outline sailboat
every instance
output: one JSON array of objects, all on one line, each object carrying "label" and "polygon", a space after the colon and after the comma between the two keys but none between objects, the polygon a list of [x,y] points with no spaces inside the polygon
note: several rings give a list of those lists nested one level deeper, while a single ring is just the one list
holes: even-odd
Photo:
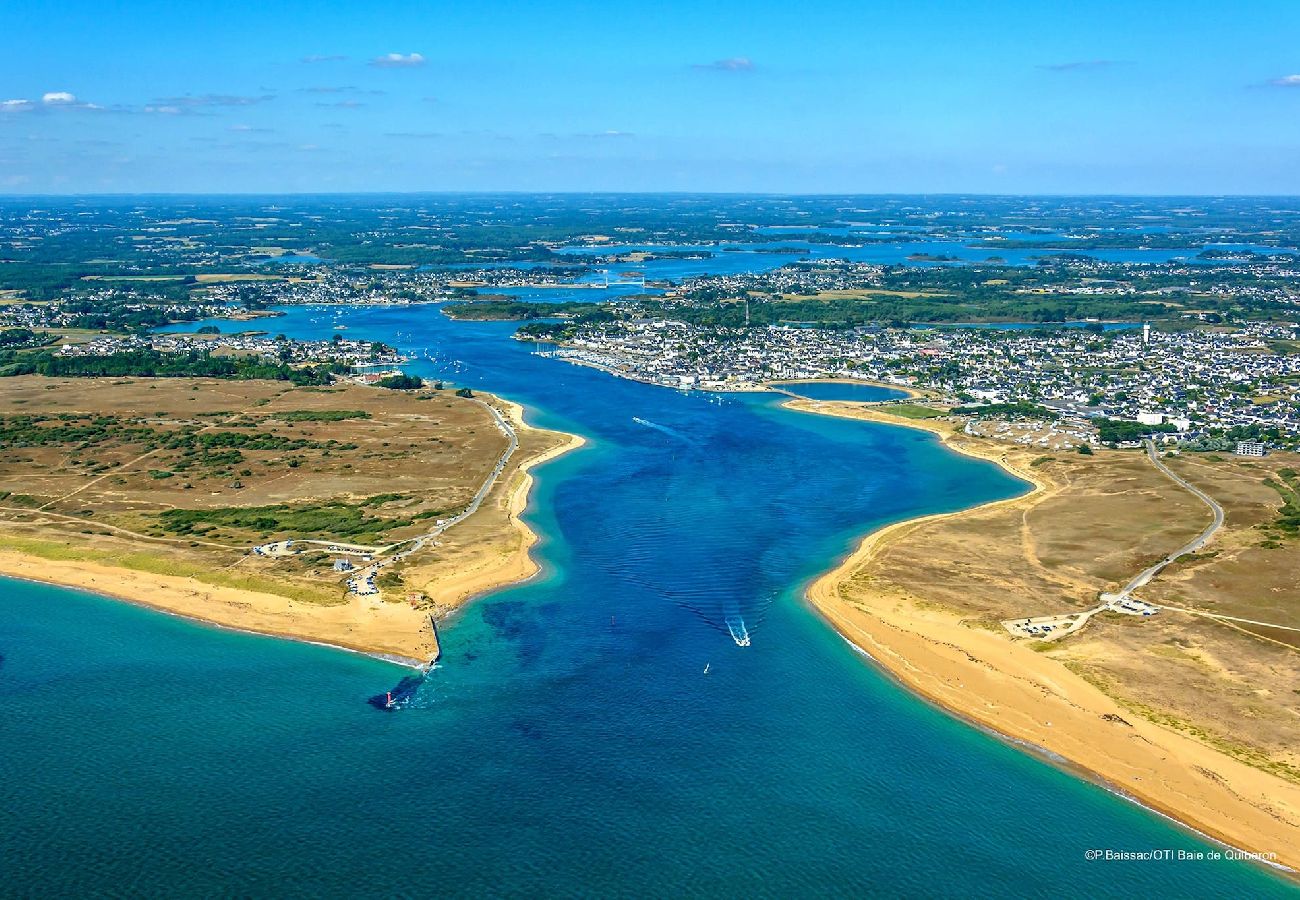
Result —
[{"label": "sailboat", "polygon": [[705,669],[703,670],[703,674],[707,675],[708,674],[710,669],[711,663],[706,663]]}]

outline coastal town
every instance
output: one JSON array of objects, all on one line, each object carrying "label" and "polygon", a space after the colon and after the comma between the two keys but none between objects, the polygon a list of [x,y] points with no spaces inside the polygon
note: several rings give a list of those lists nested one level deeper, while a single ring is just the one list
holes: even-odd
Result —
[{"label": "coastal town", "polygon": [[55,356],[63,358],[111,357],[144,351],[171,355],[197,354],[248,358],[271,364],[298,366],[327,364],[345,367],[343,374],[386,376],[400,373],[400,367],[408,359],[383,343],[343,338],[313,341],[292,340],[282,335],[271,338],[260,332],[224,334],[213,332],[205,334],[171,334],[121,335],[99,336],[85,342],[62,344],[55,351]]},{"label": "coastal town", "polygon": [[1298,338],[1295,327],[1257,324],[1231,329],[1157,331],[1147,326],[1108,331],[1079,328],[1049,330],[947,329],[866,327],[847,331],[775,326],[746,329],[726,329],[659,320],[587,324],[557,345],[542,344],[542,352],[628,377],[677,388],[713,390],[753,390],[770,381],[828,378],[853,378],[926,389],[965,409],[998,411],[1024,404],[1084,423],[1099,419],[1130,421],[1169,433],[1171,439],[1193,440],[1221,433],[1257,437],[1288,445],[1300,438],[1300,355],[1273,351]]}]

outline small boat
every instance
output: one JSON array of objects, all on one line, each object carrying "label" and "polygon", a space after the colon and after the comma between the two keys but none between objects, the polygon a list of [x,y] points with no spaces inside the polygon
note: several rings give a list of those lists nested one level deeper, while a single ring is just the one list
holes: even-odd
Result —
[{"label": "small boat", "polygon": [[703,674],[707,675],[708,674],[710,669],[711,663],[706,663],[705,669],[703,670]]},{"label": "small boat", "polygon": [[751,642],[743,617],[736,615],[727,617],[725,622],[734,641],[737,645],[743,647],[750,646]]}]

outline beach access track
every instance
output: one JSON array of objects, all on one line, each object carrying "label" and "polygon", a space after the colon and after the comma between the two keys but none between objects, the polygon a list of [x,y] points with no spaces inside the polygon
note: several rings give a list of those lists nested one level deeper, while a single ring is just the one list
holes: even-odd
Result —
[{"label": "beach access track", "polygon": [[494,405],[477,398],[470,398],[490,413],[496,427],[507,437],[507,446],[484,481],[464,509],[451,518],[438,520],[434,528],[424,534],[383,547],[366,547],[330,542],[288,539],[254,548],[253,553],[274,558],[295,555],[300,552],[321,551],[379,557],[365,560],[368,564],[349,573],[346,580],[348,593],[378,601],[381,593],[376,581],[380,569],[399,562],[434,542],[448,530],[476,513],[503,473],[519,446],[517,429]]},{"label": "beach access track", "polygon": [[[1200,551],[1210,542],[1224,523],[1224,510],[1218,502],[1174,472],[1160,459],[1153,441],[1147,439],[1144,450],[1152,464],[1165,475],[1206,504],[1212,512],[1212,522],[1194,539],[1136,575],[1117,593],[1103,593],[1097,606],[1082,612],[1004,620],[1002,624],[1013,636],[1055,641],[1081,630],[1094,615],[1107,611],[1147,618],[1165,609],[1222,619],[1232,618],[1175,607],[1159,606],[1136,598],[1132,594],[1146,585],[1164,569],[1182,557]],[[1274,626],[1262,622],[1249,622],[1253,624]]]}]

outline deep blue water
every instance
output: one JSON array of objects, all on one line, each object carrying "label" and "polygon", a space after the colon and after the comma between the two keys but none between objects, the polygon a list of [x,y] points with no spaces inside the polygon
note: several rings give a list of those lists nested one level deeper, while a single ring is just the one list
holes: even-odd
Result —
[{"label": "deep blue water", "polygon": [[[405,710],[383,714],[364,702],[404,673],[365,656],[212,629],[71,591],[0,581],[0,894],[349,895],[459,894],[805,896],[1291,896],[1283,882],[1243,863],[1086,863],[1086,849],[1207,848],[1203,842],[1142,809],[929,707],[877,672],[804,605],[800,589],[874,524],[1011,495],[1023,487],[990,465],[948,453],[922,432],[788,412],[771,395],[685,395],[532,355],[504,323],[452,323],[430,306],[330,311],[292,309],[275,330],[319,338],[339,319],[357,336],[435,351],[417,368],[525,402],[534,423],[582,432],[592,443],[542,469],[528,519],[541,536],[542,577],[472,604],[443,628],[445,659]],[[743,615],[754,643],[737,648],[724,623]]]}]

